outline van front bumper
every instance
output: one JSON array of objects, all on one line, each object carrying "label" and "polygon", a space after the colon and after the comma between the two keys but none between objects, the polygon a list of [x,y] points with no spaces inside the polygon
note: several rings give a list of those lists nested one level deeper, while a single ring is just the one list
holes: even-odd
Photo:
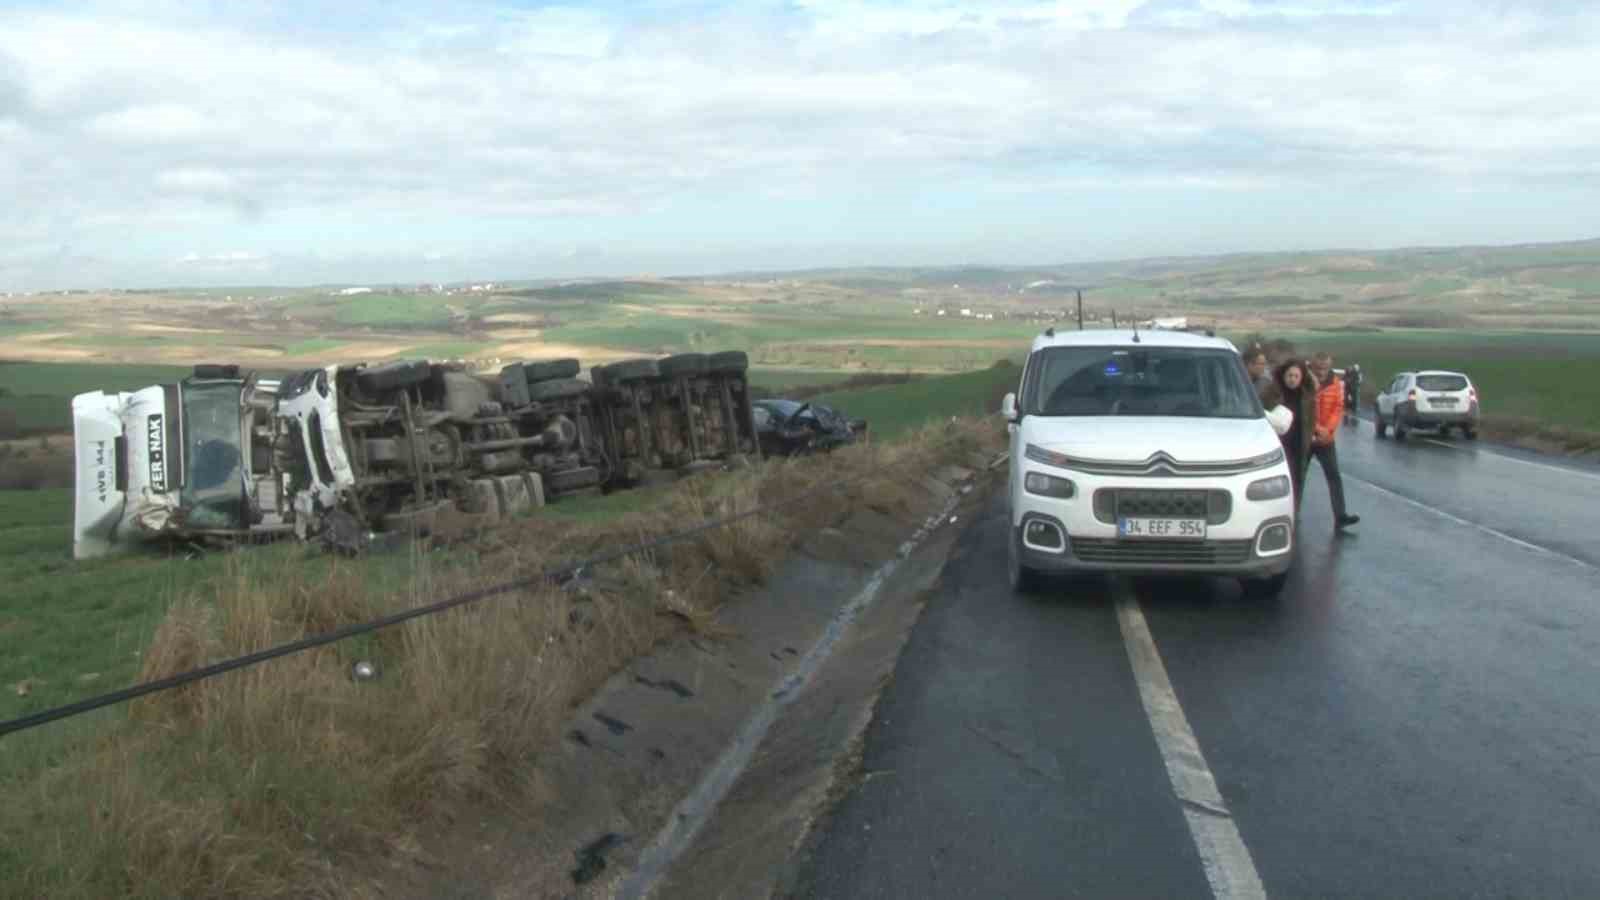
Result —
[{"label": "van front bumper", "polygon": [[[1154,574],[1189,574],[1244,577],[1266,577],[1289,571],[1293,557],[1294,529],[1291,517],[1274,518],[1261,522],[1253,537],[1212,540],[1129,539],[1113,537],[1071,537],[1057,518],[1032,511],[1014,528],[1011,537],[1018,549],[1022,565],[1033,570],[1056,573],[1097,572],[1137,575]],[[1060,550],[1039,548],[1040,543],[1059,543]],[[1058,537],[1052,537],[1040,530],[1053,530]]]}]

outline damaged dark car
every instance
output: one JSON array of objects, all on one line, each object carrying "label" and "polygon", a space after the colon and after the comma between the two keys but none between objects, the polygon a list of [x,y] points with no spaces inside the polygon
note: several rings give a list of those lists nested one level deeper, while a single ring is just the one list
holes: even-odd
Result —
[{"label": "damaged dark car", "polygon": [[790,456],[829,451],[854,442],[867,432],[867,421],[849,417],[825,405],[786,399],[765,399],[754,402],[752,412],[763,455]]}]

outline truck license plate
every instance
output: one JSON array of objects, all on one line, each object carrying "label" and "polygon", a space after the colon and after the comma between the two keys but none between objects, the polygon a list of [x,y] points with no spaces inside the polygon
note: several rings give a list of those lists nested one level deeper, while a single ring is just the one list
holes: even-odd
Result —
[{"label": "truck license plate", "polygon": [[1141,518],[1124,517],[1119,520],[1118,526],[1119,536],[1129,538],[1200,539],[1206,539],[1206,520],[1198,518]]}]

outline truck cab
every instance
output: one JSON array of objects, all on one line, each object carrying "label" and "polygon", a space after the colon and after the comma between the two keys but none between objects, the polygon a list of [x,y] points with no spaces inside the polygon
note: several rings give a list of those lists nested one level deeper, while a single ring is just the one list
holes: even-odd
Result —
[{"label": "truck cab", "polygon": [[281,501],[285,487],[277,471],[273,451],[278,425],[272,413],[278,382],[239,372],[235,366],[196,366],[193,375],[177,383],[154,386],[131,392],[92,391],[72,399],[75,453],[74,558],[83,559],[106,555],[121,547],[170,535],[201,533],[238,535],[284,527]]}]

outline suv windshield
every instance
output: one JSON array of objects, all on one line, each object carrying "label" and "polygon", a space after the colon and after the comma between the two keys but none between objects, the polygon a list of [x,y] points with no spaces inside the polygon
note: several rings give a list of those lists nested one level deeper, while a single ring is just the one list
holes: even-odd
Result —
[{"label": "suv windshield", "polygon": [[185,447],[186,475],[180,496],[183,505],[188,511],[187,527],[198,529],[225,529],[243,527],[244,497],[241,448],[240,382],[223,382],[185,383],[182,387],[183,426]]},{"label": "suv windshield", "polygon": [[1467,379],[1460,375],[1447,375],[1436,374],[1432,375],[1418,375],[1417,380],[1417,385],[1420,389],[1428,391],[1457,391],[1466,389],[1468,385]]},{"label": "suv windshield", "polygon": [[1224,350],[1163,347],[1049,347],[1036,353],[1030,362],[1022,405],[1023,413],[1047,416],[1173,416],[1216,418],[1255,418],[1264,415],[1238,355]]}]

